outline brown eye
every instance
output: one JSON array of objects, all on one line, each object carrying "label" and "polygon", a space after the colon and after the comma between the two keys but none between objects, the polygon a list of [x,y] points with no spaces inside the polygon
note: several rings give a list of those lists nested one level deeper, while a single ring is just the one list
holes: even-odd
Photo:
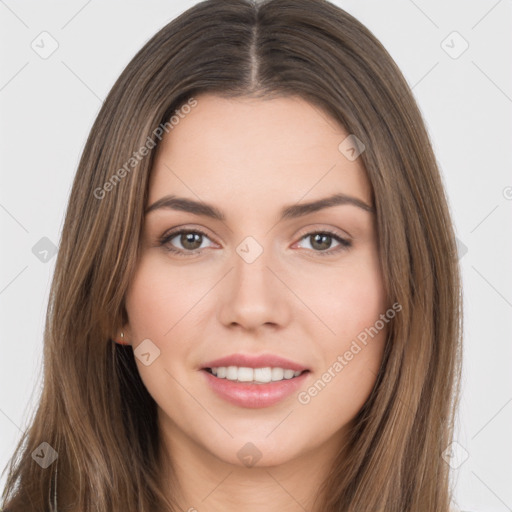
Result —
[{"label": "brown eye", "polygon": [[[350,248],[352,244],[351,241],[345,239],[334,233],[327,231],[315,232],[307,234],[301,238],[301,242],[305,241],[309,242],[309,247],[305,247],[321,255],[327,255],[336,253]],[[334,242],[335,246],[332,249]]]},{"label": "brown eye", "polygon": [[183,247],[188,250],[194,250],[200,248],[203,238],[202,234],[194,232],[189,232],[187,233],[183,233],[179,236],[179,240]]},{"label": "brown eye", "polygon": [[311,246],[315,249],[324,250],[329,249],[332,243],[333,239],[332,235],[326,234],[318,233],[310,236]]},{"label": "brown eye", "polygon": [[[175,231],[166,236],[162,237],[160,240],[160,245],[165,246],[168,251],[181,255],[193,255],[199,253],[202,249],[213,245],[208,236],[204,233],[198,230],[187,230],[183,229],[178,231]],[[203,245],[205,241],[209,241],[211,245]]]}]

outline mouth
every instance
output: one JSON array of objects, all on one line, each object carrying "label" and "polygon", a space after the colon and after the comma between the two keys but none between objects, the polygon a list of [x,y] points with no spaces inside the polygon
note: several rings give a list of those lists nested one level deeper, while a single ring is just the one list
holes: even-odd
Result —
[{"label": "mouth", "polygon": [[294,370],[290,368],[276,367],[261,367],[257,368],[229,366],[213,366],[202,368],[200,373],[204,375],[207,387],[218,397],[236,407],[248,409],[259,409],[272,406],[291,398],[305,385],[311,370]]}]

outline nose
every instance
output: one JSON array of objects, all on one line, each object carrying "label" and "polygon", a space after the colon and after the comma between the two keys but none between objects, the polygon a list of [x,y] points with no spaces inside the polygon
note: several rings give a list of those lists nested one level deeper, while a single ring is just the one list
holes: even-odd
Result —
[{"label": "nose", "polygon": [[236,326],[248,330],[255,331],[264,326],[276,328],[283,328],[290,321],[290,297],[285,285],[276,277],[280,272],[272,262],[269,252],[265,249],[254,261],[248,262],[236,252],[233,256],[233,269],[226,277],[221,290],[218,313],[219,321],[228,328]]}]

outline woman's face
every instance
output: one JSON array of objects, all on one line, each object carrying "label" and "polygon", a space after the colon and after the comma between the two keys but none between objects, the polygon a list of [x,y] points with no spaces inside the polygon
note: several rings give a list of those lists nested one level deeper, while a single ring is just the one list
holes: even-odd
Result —
[{"label": "woman's face", "polygon": [[[197,96],[197,105],[185,111],[159,146],[151,176],[148,205],[161,204],[146,213],[141,257],[125,301],[129,319],[124,335],[134,348],[141,379],[158,405],[159,425],[171,445],[191,447],[204,461],[213,457],[237,465],[277,465],[339,442],[344,428],[360,409],[372,391],[382,356],[389,316],[379,262],[374,213],[364,205],[371,206],[371,189],[360,158],[350,148],[349,134],[319,109],[299,98],[259,99],[224,99],[211,95]],[[346,200],[317,203],[337,195]],[[161,199],[172,196],[174,202],[160,203]]]}]

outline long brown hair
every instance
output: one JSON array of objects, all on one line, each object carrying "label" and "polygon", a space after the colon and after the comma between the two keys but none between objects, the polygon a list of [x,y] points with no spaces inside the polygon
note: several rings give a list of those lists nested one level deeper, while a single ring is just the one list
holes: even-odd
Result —
[{"label": "long brown hair", "polygon": [[[123,299],[137,263],[152,161],[162,133],[172,131],[174,112],[207,92],[224,97],[298,96],[307,99],[366,145],[361,157],[374,193],[382,271],[389,300],[403,306],[390,325],[388,340],[373,392],[354,421],[347,453],[339,457],[319,493],[319,511],[448,512],[450,494],[448,468],[441,455],[450,443],[459,390],[461,349],[461,293],[456,244],[441,178],[425,126],[412,94],[396,64],[372,33],[349,14],[325,0],[272,0],[254,3],[248,0],[208,0],[195,5],[160,30],[133,58],[108,94],[88,137],[71,190],[51,289],[44,336],[44,379],[39,405],[11,460],[2,504],[12,512],[53,510],[57,495],[59,510],[109,512],[178,510],[166,500],[158,478],[162,448],[156,421],[156,405],[139,377],[131,346],[121,346],[111,340],[128,320]],[[34,461],[34,450],[48,457],[49,449],[46,442],[59,456],[45,469]],[[145,145],[150,154],[132,161]]]}]

